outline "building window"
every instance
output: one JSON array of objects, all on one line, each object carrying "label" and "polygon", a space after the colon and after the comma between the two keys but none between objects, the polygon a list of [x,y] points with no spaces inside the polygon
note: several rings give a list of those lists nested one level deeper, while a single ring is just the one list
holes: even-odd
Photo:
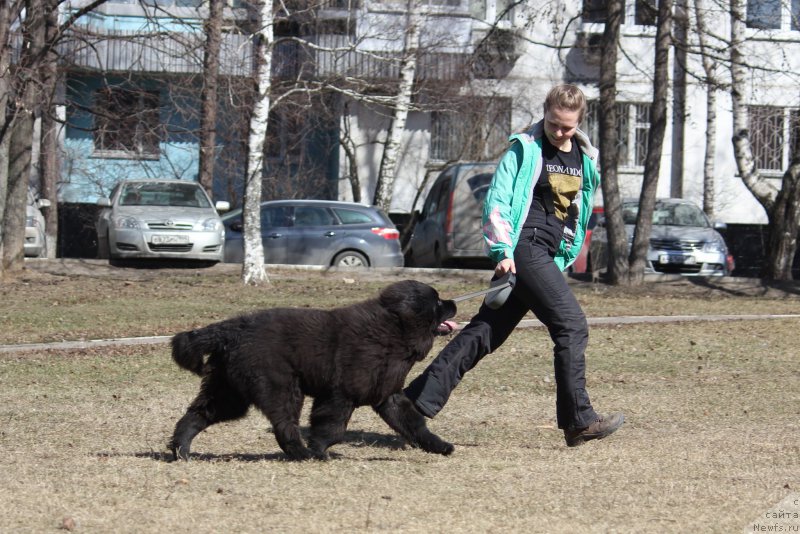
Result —
[{"label": "building window", "polygon": [[657,8],[655,0],[635,0],[635,25],[655,26],[657,21]]},{"label": "building window", "polygon": [[269,114],[265,150],[266,157],[270,158],[281,159],[289,157],[298,158],[303,154],[304,139],[309,129],[307,122],[308,118],[301,110],[289,106],[271,110]]},{"label": "building window", "polygon": [[[648,145],[648,135],[650,127],[650,104],[616,102],[616,122],[618,161],[619,166],[625,168],[636,168],[643,167],[646,161]],[[595,146],[599,145],[599,118],[600,104],[598,100],[593,100],[588,103],[586,116],[581,126],[588,135]]]},{"label": "building window", "polygon": [[462,101],[462,111],[447,111],[433,112],[431,116],[431,142],[430,159],[437,161],[493,161],[507,148],[507,141],[510,131],[511,107],[511,99],[503,98],[476,98]]},{"label": "building window", "polygon": [[160,137],[159,130],[159,91],[136,90],[114,87],[97,90],[94,95],[94,129],[93,134],[95,155],[102,157],[158,157]]},{"label": "building window", "polygon": [[750,106],[749,110],[750,130],[750,142],[757,169],[766,172],[779,173],[786,169],[792,157],[800,148],[800,111],[770,106]]},{"label": "building window", "polygon": [[791,5],[791,11],[790,15],[791,19],[791,30],[796,31],[800,31],[800,0],[792,0]]},{"label": "building window", "polygon": [[582,19],[583,23],[605,23],[607,16],[607,0],[583,0]]},{"label": "building window", "polygon": [[781,29],[781,0],[747,0],[747,18],[746,23],[748,28],[763,29]]}]

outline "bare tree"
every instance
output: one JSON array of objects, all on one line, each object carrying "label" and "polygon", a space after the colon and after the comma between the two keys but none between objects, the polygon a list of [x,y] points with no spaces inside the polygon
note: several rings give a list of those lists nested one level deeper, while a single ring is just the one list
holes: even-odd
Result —
[{"label": "bare tree", "polygon": [[58,80],[58,58],[55,48],[58,38],[58,10],[54,4],[46,15],[45,39],[47,44],[47,49],[42,59],[41,69],[41,91],[44,98],[43,109],[41,116],[41,126],[39,160],[40,188],[39,195],[49,201],[50,206],[43,209],[45,220],[45,256],[53,260],[56,256],[58,230],[57,185],[59,174],[59,131],[61,127],[57,116],[55,103]]},{"label": "bare tree", "polygon": [[628,247],[626,233],[621,211],[621,199],[619,189],[617,170],[618,165],[616,100],[617,64],[620,30],[624,9],[624,0],[608,0],[607,15],[601,46],[600,87],[600,152],[602,179],[601,183],[604,202],[604,208],[609,249],[608,260],[608,270],[610,282],[615,285],[627,283],[628,277]]},{"label": "bare tree", "polygon": [[731,92],[733,111],[734,132],[732,141],[739,174],[744,184],[766,211],[769,222],[769,245],[767,261],[763,275],[770,280],[792,280],[792,262],[796,252],[798,229],[800,225],[800,154],[793,154],[791,164],[785,173],[779,190],[764,176],[758,170],[753,153],[750,139],[748,102],[747,95],[747,65],[743,48],[745,41],[745,24],[746,16],[744,0],[730,0],[731,35],[730,48]]},{"label": "bare tree", "polygon": [[216,149],[217,95],[222,27],[224,0],[209,0],[209,15],[205,22],[206,41],[204,51],[203,85],[201,97],[202,102],[200,137],[199,181],[209,194],[213,194],[213,183]]},{"label": "bare tree", "polygon": [[31,166],[31,158],[35,117],[40,111],[41,95],[38,72],[40,56],[45,48],[45,24],[48,6],[43,0],[25,0],[25,16],[22,23],[23,47],[19,62],[15,70],[12,89],[15,95],[14,107],[10,133],[9,150],[8,186],[3,224],[4,232],[2,267],[4,272],[18,271],[24,268],[25,209]]},{"label": "bare tree", "polygon": [[717,121],[716,117],[717,95],[719,84],[717,73],[716,62],[712,56],[708,42],[709,38],[706,20],[706,8],[704,0],[695,0],[694,5],[696,26],[703,69],[705,74],[706,100],[706,114],[705,147],[703,170],[703,211],[711,218],[715,218],[715,200],[716,196],[715,169]]},{"label": "bare tree", "polygon": [[271,75],[273,31],[273,9],[272,0],[260,0],[258,7],[259,18],[258,29],[254,33],[256,62],[255,73],[255,95],[250,118],[245,191],[243,213],[244,233],[243,237],[244,255],[242,274],[242,279],[245,284],[256,285],[269,282],[265,267],[261,231],[261,212],[260,208],[262,189],[262,172],[270,106]]},{"label": "bare tree", "polygon": [[389,128],[378,175],[378,180],[373,203],[388,212],[391,204],[401,139],[404,132],[410,105],[417,64],[417,58],[420,40],[419,0],[409,0],[407,5],[406,24],[404,39],[403,56],[400,71],[400,80],[394,106],[392,121]]},{"label": "bare tree", "polygon": [[631,246],[629,280],[632,285],[641,285],[644,279],[644,270],[647,260],[654,208],[667,118],[667,98],[669,82],[669,53],[671,46],[672,0],[659,0],[658,5],[657,27],[655,53],[655,74],[653,80],[654,95],[651,110],[650,129],[648,133],[648,149],[646,157],[643,181],[640,197],[633,242]]}]

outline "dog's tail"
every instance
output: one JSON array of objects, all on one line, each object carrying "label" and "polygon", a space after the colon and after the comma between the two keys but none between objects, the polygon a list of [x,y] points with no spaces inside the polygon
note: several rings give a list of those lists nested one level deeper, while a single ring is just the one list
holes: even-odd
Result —
[{"label": "dog's tail", "polygon": [[173,360],[181,367],[201,376],[204,364],[204,355],[218,352],[225,347],[225,341],[221,336],[216,324],[206,327],[176,334],[171,340]]}]

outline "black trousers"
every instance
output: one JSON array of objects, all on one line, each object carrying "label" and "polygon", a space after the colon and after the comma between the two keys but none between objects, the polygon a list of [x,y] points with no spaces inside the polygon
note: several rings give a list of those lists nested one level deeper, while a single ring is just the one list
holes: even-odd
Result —
[{"label": "black trousers", "polygon": [[583,429],[596,420],[597,416],[591,405],[585,386],[585,351],[588,341],[588,325],[584,314],[563,274],[555,264],[547,247],[528,238],[520,241],[515,249],[516,283],[512,293],[502,307],[494,311],[484,304],[466,327],[452,339],[422,374],[412,381],[404,392],[425,416],[434,417],[444,406],[465,373],[471,370],[484,356],[500,347],[529,310],[546,326],[554,343],[554,367],[557,390],[556,407],[558,427],[567,430]]}]

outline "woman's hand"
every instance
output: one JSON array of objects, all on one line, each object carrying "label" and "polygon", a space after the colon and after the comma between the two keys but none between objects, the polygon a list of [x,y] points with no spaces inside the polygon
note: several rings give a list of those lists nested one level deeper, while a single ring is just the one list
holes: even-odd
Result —
[{"label": "woman's hand", "polygon": [[509,271],[516,274],[515,264],[514,260],[510,258],[506,258],[501,261],[496,265],[495,270],[495,275],[499,277],[503,276]]}]

